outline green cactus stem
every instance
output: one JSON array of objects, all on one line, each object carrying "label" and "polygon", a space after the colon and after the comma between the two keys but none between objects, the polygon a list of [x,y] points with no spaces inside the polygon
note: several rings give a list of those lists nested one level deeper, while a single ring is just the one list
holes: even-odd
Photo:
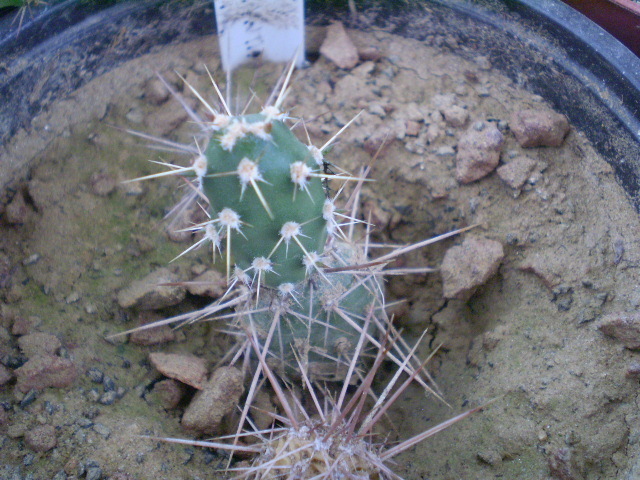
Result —
[{"label": "green cactus stem", "polygon": [[309,262],[314,263],[323,250],[327,236],[326,220],[322,217],[326,197],[318,171],[319,167],[310,148],[299,141],[282,120],[263,113],[236,117],[218,116],[213,123],[216,127],[224,124],[213,135],[204,154],[207,161],[207,169],[202,181],[202,189],[210,204],[211,221],[218,226],[218,238],[226,243],[229,267],[232,262],[241,269],[252,274],[265,286],[275,288],[283,284],[299,282],[305,278]]}]

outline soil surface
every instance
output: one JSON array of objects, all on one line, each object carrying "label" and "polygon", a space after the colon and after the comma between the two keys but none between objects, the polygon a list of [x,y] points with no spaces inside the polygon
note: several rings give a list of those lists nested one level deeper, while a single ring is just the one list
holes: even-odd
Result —
[{"label": "soil surface", "polygon": [[[638,446],[637,354],[597,329],[605,313],[612,322],[640,306],[636,275],[640,260],[638,216],[615,181],[610,166],[594,152],[581,133],[572,129],[559,146],[527,146],[510,128],[521,111],[550,112],[543,99],[522,90],[493,69],[485,57],[467,61],[453,54],[453,39],[431,38],[421,42],[379,32],[348,31],[361,57],[355,68],[341,69],[322,55],[306,69],[296,72],[286,106],[294,117],[303,117],[313,144],[321,145],[358,113],[362,112],[326,157],[351,172],[376,160],[361,199],[361,215],[375,224],[374,241],[404,245],[476,223],[474,231],[412,253],[395,266],[438,268],[448,251],[472,236],[482,245],[500,246],[503,253],[491,277],[471,286],[450,294],[440,273],[388,278],[388,300],[406,299],[393,310],[409,343],[426,329],[428,339],[420,348],[421,359],[438,349],[428,367],[448,404],[411,387],[390,413],[391,437],[408,438],[469,408],[493,401],[487,408],[396,458],[395,472],[407,479],[600,479],[625,478],[633,469]],[[211,322],[132,337],[105,338],[141,324],[205,305],[216,292],[165,292],[151,299],[152,312],[123,300],[124,292],[151,273],[190,281],[208,270],[211,251],[197,251],[168,264],[195,239],[172,233],[163,218],[185,191],[175,178],[128,184],[121,181],[159,171],[149,159],[188,165],[190,157],[146,149],[146,141],[125,132],[127,128],[189,144],[194,129],[180,105],[168,96],[154,74],[160,71],[197,111],[204,110],[181,84],[174,70],[214,100],[205,69],[219,70],[216,39],[207,38],[135,60],[97,79],[35,121],[33,126],[59,132],[54,143],[40,153],[26,133],[17,136],[33,158],[28,179],[4,192],[0,244],[0,478],[177,479],[215,478],[214,471],[227,465],[223,452],[161,443],[143,435],[189,437],[179,424],[187,402],[178,387],[193,396],[193,387],[169,385],[149,361],[150,352],[194,354],[211,369],[233,343]],[[482,157],[478,179],[459,172],[470,141],[474,151],[495,152]],[[488,148],[479,137],[494,130],[502,139]],[[309,30],[309,38],[322,38],[324,29]],[[16,142],[7,147],[9,153],[22,149]],[[625,333],[634,336],[633,317]]]}]

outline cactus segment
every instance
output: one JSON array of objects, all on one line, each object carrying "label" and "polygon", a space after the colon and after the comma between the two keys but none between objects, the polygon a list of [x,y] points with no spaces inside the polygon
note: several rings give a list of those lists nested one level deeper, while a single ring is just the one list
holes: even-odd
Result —
[{"label": "cactus segment", "polygon": [[[261,280],[265,286],[277,288],[282,284],[299,282],[305,278],[307,270],[305,259],[310,262],[314,253],[323,252],[327,237],[327,223],[323,216],[323,208],[326,197],[321,179],[313,174],[317,164],[310,149],[298,140],[283,122],[265,113],[233,117],[218,116],[226,120],[214,119],[215,131],[204,153],[207,160],[207,170],[201,181],[204,194],[209,201],[212,219],[227,208],[237,214],[242,224],[227,240],[233,263],[243,270],[251,269],[255,259],[263,257],[271,262],[272,268],[264,270]],[[298,224],[298,230],[292,235],[286,236],[286,227]],[[227,235],[222,229],[220,235]]]},{"label": "cactus segment", "polygon": [[[275,338],[268,347],[270,366],[284,377],[299,377],[301,364],[308,376],[314,380],[338,381],[344,379],[348,368],[352,362],[358,341],[360,337],[374,338],[373,326],[364,331],[365,327],[374,315],[378,315],[381,307],[379,300],[379,287],[371,275],[360,275],[314,271],[308,279],[296,285],[288,284],[277,290],[269,289],[260,294],[255,304],[251,301],[246,302],[243,308],[237,308],[237,319],[256,333],[259,339],[264,343],[274,318],[278,319]],[[356,252],[349,244],[338,243],[331,252],[340,259],[340,265],[358,263],[363,259],[354,259]]]}]

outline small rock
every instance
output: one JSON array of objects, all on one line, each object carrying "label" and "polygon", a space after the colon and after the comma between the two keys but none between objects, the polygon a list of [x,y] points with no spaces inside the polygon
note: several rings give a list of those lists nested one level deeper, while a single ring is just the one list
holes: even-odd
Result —
[{"label": "small rock", "polygon": [[513,189],[517,189],[521,188],[529,177],[536,165],[536,161],[528,157],[521,156],[513,159],[513,160],[497,169],[497,173],[502,180]]},{"label": "small rock", "polygon": [[428,143],[432,143],[433,142],[441,135],[441,131],[440,127],[436,124],[432,123],[427,126],[427,128],[425,138]]},{"label": "small rock", "polygon": [[169,98],[170,94],[169,90],[167,88],[159,78],[154,77],[147,81],[144,86],[144,96],[149,102],[153,104],[158,105],[165,102]]},{"label": "small rock", "polygon": [[117,296],[119,305],[123,308],[136,308],[142,310],[152,310],[159,309],[178,304],[184,299],[186,292],[184,288],[179,286],[162,285],[170,283],[177,283],[179,278],[167,268],[161,268],[146,276],[144,279],[134,282],[127,288],[120,291]]},{"label": "small rock", "polygon": [[[0,365],[0,386],[4,385],[5,384],[10,381],[13,377],[11,371],[6,368],[2,365]],[[1,411],[2,407],[0,407]]]},{"label": "small rock", "polygon": [[139,124],[143,122],[144,120],[144,113],[141,108],[135,106],[132,108],[126,113],[125,118],[132,123]]},{"label": "small rock", "polygon": [[[627,369],[626,376],[631,378],[640,376],[640,362],[634,361],[629,364],[629,365]],[[0,408],[0,413],[1,415],[2,411]]]},{"label": "small rock", "polygon": [[15,370],[17,381],[16,387],[20,392],[25,393],[33,389],[41,389],[49,387],[64,388],[70,386],[77,376],[77,370],[74,364],[70,360],[50,355],[36,355],[28,360],[24,365]]},{"label": "small rock", "polygon": [[[119,471],[114,473],[108,478],[111,480],[136,480],[136,478],[129,474],[125,472],[121,472]],[[197,478],[199,477],[195,477],[193,478]]]},{"label": "small rock", "polygon": [[62,345],[59,339],[55,335],[39,332],[23,335],[18,340],[19,347],[23,354],[29,358],[38,355],[54,355]]},{"label": "small rock", "polygon": [[184,388],[182,384],[172,379],[167,379],[156,383],[153,388],[152,393],[157,399],[163,408],[170,410],[176,408],[180,402],[184,393]]},{"label": "small rock", "polygon": [[256,393],[252,406],[256,408],[251,413],[254,422],[259,430],[265,430],[271,427],[274,423],[274,419],[270,412],[276,411],[276,405],[272,402],[271,397],[265,390],[261,390]]},{"label": "small rock", "polygon": [[519,111],[513,113],[509,123],[511,130],[514,134],[519,144],[523,147],[530,147],[547,146],[556,147],[561,145],[570,128],[568,120],[565,116],[546,109],[527,109]]},{"label": "small rock", "polygon": [[102,471],[100,467],[92,466],[87,468],[86,475],[86,480],[100,480],[102,477]]},{"label": "small rock", "polygon": [[376,155],[384,156],[389,147],[395,139],[386,131],[378,130],[365,139],[363,146],[364,150],[372,157]]},{"label": "small rock", "polygon": [[89,181],[91,190],[92,193],[96,195],[101,197],[105,197],[112,193],[116,188],[117,184],[117,180],[113,176],[103,172],[99,172],[92,175]]},{"label": "small rock", "polygon": [[104,373],[100,370],[94,367],[87,369],[86,375],[87,375],[93,383],[102,383],[104,377]]},{"label": "small rock", "polygon": [[12,423],[6,431],[6,434],[9,438],[16,439],[24,436],[27,430],[26,425],[18,423]]},{"label": "small rock", "polygon": [[70,304],[71,304],[75,303],[79,301],[81,297],[79,292],[75,291],[73,291],[66,297],[65,298],[65,303]]},{"label": "small rock", "polygon": [[483,284],[497,272],[498,268],[504,257],[504,253],[501,243],[493,240],[480,238],[473,236],[468,236],[461,245],[450,248],[446,253],[441,266],[441,273],[443,281],[443,294],[445,298],[453,299],[468,300],[479,286]]},{"label": "small rock", "polygon": [[565,272],[566,264],[562,258],[557,255],[552,255],[541,252],[533,251],[527,254],[518,267],[520,270],[532,273],[538,277],[549,290],[552,290],[561,284]]},{"label": "small rock", "polygon": [[34,402],[37,398],[37,390],[35,389],[31,389],[22,399],[19,404],[20,406],[23,410]]},{"label": "small rock", "polygon": [[8,424],[9,420],[9,415],[7,411],[1,406],[0,407],[0,427],[1,427]]},{"label": "small rock", "polygon": [[621,313],[606,314],[598,323],[597,328],[604,334],[612,337],[623,344],[626,348],[634,350],[640,349],[640,313],[636,312],[630,313]]},{"label": "small rock", "polygon": [[406,123],[406,135],[409,136],[417,136],[420,132],[421,126],[419,122],[412,120],[407,120]]},{"label": "small rock", "polygon": [[452,106],[447,108],[442,111],[444,117],[447,124],[453,127],[464,127],[469,119],[469,114],[467,110],[462,107],[457,105]]},{"label": "small rock", "polygon": [[23,464],[24,466],[28,466],[32,465],[34,460],[35,460],[35,456],[33,454],[29,453],[23,457]]},{"label": "small rock", "polygon": [[103,378],[102,382],[103,386],[105,392],[110,391],[116,391],[117,388],[114,379],[109,376],[105,375]]},{"label": "small rock", "polygon": [[106,406],[114,404],[117,398],[117,394],[116,391],[108,391],[104,393],[98,398],[98,403],[99,403]]},{"label": "small rock", "polygon": [[333,22],[327,29],[326,37],[320,48],[320,53],[340,68],[345,69],[352,69],[357,64],[359,59],[357,49],[349,37],[341,22]]},{"label": "small rock", "polygon": [[93,424],[92,429],[97,433],[106,439],[110,437],[111,433],[110,429],[104,425],[100,423],[97,423]]},{"label": "small rock", "polygon": [[371,61],[375,62],[381,59],[383,55],[379,48],[373,46],[369,46],[358,50],[359,56],[361,60],[366,61]]},{"label": "small rock", "polygon": [[23,193],[19,191],[14,196],[12,200],[6,206],[4,214],[4,218],[7,223],[14,225],[20,225],[24,223],[27,217],[29,209],[24,198]]},{"label": "small rock", "polygon": [[[142,346],[147,346],[158,345],[175,341],[176,337],[175,331],[168,325],[159,326],[136,331],[131,334],[129,338],[131,343]],[[138,318],[138,324],[141,326],[147,325],[162,319],[163,317],[153,312],[145,311],[147,312],[142,312]]]},{"label": "small rock", "polygon": [[237,406],[243,391],[243,376],[241,371],[233,367],[221,367],[213,373],[211,377],[202,390],[197,393],[185,411],[181,423],[184,428],[205,434],[216,435],[221,433],[221,426],[223,419],[231,413]]},{"label": "small rock", "polygon": [[65,463],[63,472],[65,480],[67,474],[69,475],[80,474],[80,469],[81,465],[77,457],[72,456],[69,460]]},{"label": "small rock", "polygon": [[36,322],[35,318],[32,317],[28,318],[20,317],[16,317],[12,325],[11,332],[14,335],[25,335],[29,333],[33,327]]},{"label": "small rock", "polygon": [[[175,105],[173,102],[166,102],[160,107],[154,110],[153,114],[148,114],[144,120],[146,131],[150,131],[153,135],[166,136],[184,122],[190,118],[185,109]],[[184,100],[190,108],[194,109],[197,105],[197,100],[190,98],[184,98]]]},{"label": "small rock", "polygon": [[583,477],[577,470],[575,463],[572,458],[571,451],[569,448],[563,447],[551,452],[548,460],[549,468],[552,478],[559,480],[577,480]]},{"label": "small rock", "polygon": [[84,429],[92,427],[94,423],[89,418],[85,417],[80,417],[76,422],[76,423],[79,427]]},{"label": "small rock", "polygon": [[207,373],[207,369],[205,360],[196,356],[187,354],[176,354],[160,353],[158,352],[149,354],[150,361],[155,368],[166,377],[174,379],[198,389],[205,388]]},{"label": "small rock", "polygon": [[41,256],[37,253],[33,253],[23,260],[23,265],[26,266],[35,265],[40,260]]},{"label": "small rock", "polygon": [[224,274],[216,270],[207,270],[187,284],[187,289],[190,294],[194,295],[211,297],[212,298],[220,298],[227,290],[227,282]]},{"label": "small rock", "polygon": [[458,150],[456,158],[456,177],[459,182],[463,184],[468,184],[485,176],[495,169],[499,165],[500,152],[504,141],[504,137],[494,125],[488,125],[482,131],[478,131],[474,128],[469,129],[461,138],[458,145]]},{"label": "small rock", "polygon": [[491,68],[491,64],[489,59],[485,56],[478,56],[474,58],[474,61],[480,70],[490,70]]},{"label": "small rock", "polygon": [[33,450],[37,452],[45,452],[50,450],[56,446],[57,442],[56,432],[54,427],[50,425],[43,425],[27,430],[24,436],[26,444]]}]

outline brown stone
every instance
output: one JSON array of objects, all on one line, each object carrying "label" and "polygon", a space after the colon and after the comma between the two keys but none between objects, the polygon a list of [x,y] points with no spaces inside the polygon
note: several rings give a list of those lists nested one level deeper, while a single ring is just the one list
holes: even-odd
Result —
[{"label": "brown stone", "polygon": [[[0,386],[5,384],[9,382],[13,377],[12,372],[2,365],[0,365]],[[0,407],[1,410],[3,408],[1,407]]]},{"label": "brown stone", "polygon": [[406,123],[406,135],[409,136],[416,136],[420,133],[421,125],[419,122],[412,120],[407,120]]},{"label": "brown stone", "polygon": [[36,320],[33,318],[16,317],[12,325],[11,332],[14,335],[24,335],[29,334]]},{"label": "brown stone", "polygon": [[5,208],[4,217],[7,223],[15,225],[20,225],[24,223],[27,217],[29,210],[23,195],[20,191],[15,194],[13,198]]},{"label": "brown stone", "polygon": [[468,300],[480,285],[484,284],[487,280],[497,272],[498,268],[504,257],[503,247],[500,242],[468,235],[461,245],[450,248],[446,253],[441,266],[441,273],[443,281],[443,294],[445,298],[453,299]]},{"label": "brown stone", "polygon": [[161,405],[166,409],[173,409],[177,407],[181,400],[185,390],[184,385],[172,379],[167,379],[156,383],[153,388],[152,392],[156,397]]},{"label": "brown stone", "polygon": [[515,158],[508,163],[498,168],[497,173],[502,180],[513,189],[518,189],[522,187],[531,174],[536,165],[536,161],[528,157],[521,156]]},{"label": "brown stone", "polygon": [[[130,335],[129,339],[131,343],[142,346],[147,346],[158,345],[175,341],[176,337],[176,334],[174,329],[167,325],[160,326],[135,331]],[[140,326],[151,324],[164,318],[164,317],[152,311],[141,312],[137,320]]]},{"label": "brown stone", "polygon": [[186,288],[192,295],[205,296],[213,298],[220,298],[227,290],[227,282],[224,274],[216,270],[207,270],[187,284]]},{"label": "brown stone", "polygon": [[92,193],[96,195],[101,197],[105,197],[112,193],[116,189],[117,181],[115,177],[107,173],[99,172],[92,175],[89,181]]},{"label": "brown stone", "polygon": [[209,435],[218,435],[223,433],[221,429],[225,417],[229,416],[237,406],[243,391],[243,376],[241,371],[233,367],[221,367],[213,373],[211,377],[202,390],[197,393],[184,413],[182,420],[182,426],[186,429]]},{"label": "brown stone", "polygon": [[458,145],[458,150],[456,158],[456,179],[463,184],[467,184],[477,180],[485,176],[494,170],[499,165],[500,153],[504,141],[504,137],[494,125],[486,124],[479,132],[476,128],[469,129],[461,138]]},{"label": "brown stone", "polygon": [[73,362],[67,359],[51,355],[36,355],[28,360],[28,361],[14,372],[17,378],[16,388],[24,394],[33,389],[41,389],[49,387],[64,388],[70,386],[77,376],[77,369]]},{"label": "brown stone", "polygon": [[519,144],[523,147],[530,147],[547,146],[556,147],[561,145],[570,128],[568,120],[565,116],[547,109],[527,109],[515,112],[512,114],[509,125]]},{"label": "brown stone", "polygon": [[120,291],[117,296],[119,305],[123,308],[136,308],[142,310],[150,310],[159,309],[178,304],[183,300],[186,294],[186,290],[181,286],[169,285],[166,284],[177,283],[179,279],[176,275],[166,268],[161,268],[151,273],[141,280],[135,281],[127,288]]},{"label": "brown stone", "polygon": [[30,358],[36,355],[54,355],[62,345],[59,339],[55,335],[39,332],[28,334],[23,336],[18,339],[18,344],[23,354]]},{"label": "brown stone", "polygon": [[447,124],[453,127],[464,127],[469,119],[469,114],[467,110],[462,107],[457,105],[453,105],[453,106],[443,109],[442,113],[444,117]]},{"label": "brown stone", "polygon": [[36,452],[45,452],[51,450],[56,446],[57,442],[56,432],[54,427],[50,425],[43,425],[27,430],[24,437],[25,438],[25,442],[30,448]]},{"label": "brown stone", "polygon": [[149,355],[150,363],[161,373],[167,377],[174,379],[198,389],[204,388],[207,375],[207,369],[205,360],[194,355],[186,354],[173,354],[156,352]]},{"label": "brown stone", "polygon": [[146,82],[144,86],[144,97],[151,103],[157,105],[164,103],[169,97],[170,93],[168,89],[162,81],[157,77],[153,77]]},{"label": "brown stone", "polygon": [[599,322],[597,327],[602,333],[615,339],[624,345],[626,348],[634,350],[640,349],[640,313],[636,312],[630,313],[619,312],[603,316]]},{"label": "brown stone", "polygon": [[359,61],[358,51],[348,35],[342,23],[340,22],[333,22],[327,29],[326,37],[320,48],[320,53],[340,68],[345,69],[352,69]]}]

